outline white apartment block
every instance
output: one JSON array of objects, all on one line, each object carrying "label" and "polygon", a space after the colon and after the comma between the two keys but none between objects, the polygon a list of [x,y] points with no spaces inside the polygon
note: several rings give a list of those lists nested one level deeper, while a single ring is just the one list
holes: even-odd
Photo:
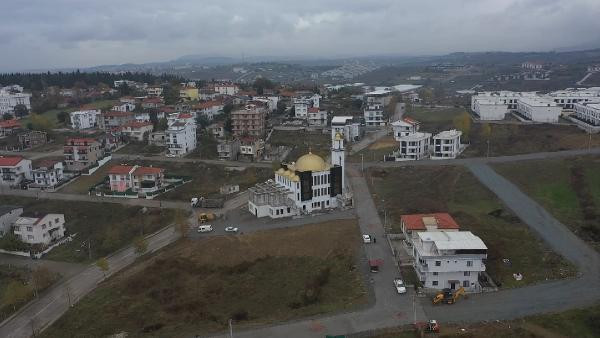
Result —
[{"label": "white apartment block", "polygon": [[431,134],[422,132],[416,132],[403,137],[399,139],[399,149],[393,153],[393,154],[397,161],[416,160],[427,158],[429,155],[429,147],[431,138]]},{"label": "white apartment block", "polygon": [[517,113],[526,119],[537,122],[554,123],[558,122],[558,119],[563,109],[553,101],[545,98],[522,98],[517,101]]},{"label": "white apartment block", "polygon": [[433,135],[432,154],[431,159],[454,159],[460,154],[461,150],[461,138],[462,132],[457,130],[453,130],[443,131],[434,136]]},{"label": "white apartment block", "polygon": [[327,111],[320,110],[320,108],[316,107],[312,107],[308,109],[308,114],[307,119],[309,127],[310,126],[326,126],[328,122],[328,115]]},{"label": "white apartment block", "polygon": [[309,104],[310,106],[310,100],[304,99],[294,99],[294,117],[297,118],[306,118],[308,114]]},{"label": "white apartment block", "polygon": [[146,88],[146,92],[148,96],[153,97],[159,97],[162,95],[163,89],[161,86],[151,86]]},{"label": "white apartment block", "polygon": [[593,87],[589,88],[568,88],[564,90],[556,91],[550,93],[546,95],[549,99],[552,99],[555,103],[563,108],[563,110],[570,111],[574,110],[574,104],[578,103],[591,102],[600,103],[600,87]]},{"label": "white apartment block", "polygon": [[190,114],[174,114],[168,117],[168,127],[165,133],[166,135],[166,142],[168,153],[177,156],[183,156],[196,148],[196,123],[194,117]]},{"label": "white apartment block", "polygon": [[344,140],[347,142],[354,142],[359,140],[362,135],[363,129],[360,123],[354,117],[350,116],[334,116],[331,121],[332,137],[332,143],[334,140],[334,136],[338,133],[344,136]]},{"label": "white apartment block", "polygon": [[65,223],[64,214],[46,214],[45,216],[37,218],[38,217],[21,217],[17,219],[13,226],[13,232],[24,242],[30,244],[41,244],[48,245],[64,237],[65,229]]},{"label": "white apartment block", "polygon": [[88,129],[96,127],[98,118],[101,113],[101,110],[84,110],[82,111],[76,111],[69,113],[70,117],[71,125],[72,128],[78,130],[84,129]]},{"label": "white apartment block", "polygon": [[62,181],[64,180],[64,169],[62,161],[49,160],[45,160],[40,163],[33,169],[32,174],[34,182],[33,185],[34,187],[43,188],[53,188]]},{"label": "white apartment block", "polygon": [[484,261],[487,257],[487,247],[481,239],[468,231],[457,231],[453,232],[443,231],[419,231],[417,240],[413,242],[413,254],[415,258],[414,266],[417,275],[425,288],[440,289],[448,288],[456,290],[462,287],[467,291],[473,292],[480,291],[479,275],[486,270]]},{"label": "white apartment block", "polygon": [[575,103],[574,106],[575,112],[574,116],[578,119],[583,121],[591,125],[596,126],[600,126],[600,103]]},{"label": "white apartment block", "polygon": [[13,187],[18,186],[25,181],[32,179],[32,161],[24,158],[20,156],[0,156],[0,185],[10,186]]},{"label": "white apartment block", "polygon": [[479,116],[480,120],[488,121],[499,120],[503,120],[508,112],[508,105],[501,102],[497,100],[493,100],[482,98],[473,100],[472,109],[475,114]]},{"label": "white apartment block", "polygon": [[419,122],[410,118],[404,118],[404,119],[396,121],[391,124],[393,130],[393,134],[396,141],[400,141],[401,138],[417,132],[419,131],[420,126]]},{"label": "white apartment block", "polygon": [[374,103],[376,104],[368,104],[364,109],[364,116],[365,122],[367,126],[385,126],[386,122],[384,118],[384,106],[381,104]]},{"label": "white apartment block", "polygon": [[214,87],[214,91],[222,95],[227,95],[231,96],[235,95],[239,92],[239,88],[237,85],[230,83],[219,83],[221,84],[216,84]]},{"label": "white apartment block", "polygon": [[[30,102],[31,94],[16,91],[11,88],[13,87],[6,87],[1,89],[0,90],[0,115],[3,115],[7,113],[14,115],[14,108],[18,105],[24,105],[28,111],[31,110],[31,106]],[[22,87],[19,88],[22,90]]]}]

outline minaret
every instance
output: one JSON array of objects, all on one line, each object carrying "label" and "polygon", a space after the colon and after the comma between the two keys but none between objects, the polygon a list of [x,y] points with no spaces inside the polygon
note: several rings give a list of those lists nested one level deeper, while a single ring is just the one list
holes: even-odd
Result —
[{"label": "minaret", "polygon": [[337,132],[334,137],[332,146],[331,155],[331,164],[334,166],[342,166],[342,192],[345,192],[345,160],[344,143],[344,139],[343,135],[339,132]]}]

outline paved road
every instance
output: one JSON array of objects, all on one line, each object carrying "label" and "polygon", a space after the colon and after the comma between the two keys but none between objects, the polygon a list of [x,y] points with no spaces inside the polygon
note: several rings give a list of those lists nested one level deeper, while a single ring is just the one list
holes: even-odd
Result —
[{"label": "paved road", "polygon": [[[4,322],[0,327],[0,337],[15,338],[30,337],[34,329],[37,331],[48,326],[59,318],[69,307],[69,303],[73,304],[95,288],[105,278],[102,272],[95,266],[91,265],[82,272],[53,287],[41,297],[33,301],[8,322]],[[117,252],[108,258],[110,269],[107,273],[107,277],[119,271],[135,261],[137,256],[131,246]],[[179,234],[174,231],[171,226],[148,237],[148,251],[152,252],[164,247],[178,238]]]},{"label": "paved road", "polygon": [[486,294],[470,296],[449,308],[445,306],[434,307],[427,302],[423,303],[428,317],[438,319],[444,322],[459,322],[504,319],[512,319],[528,315],[552,311],[560,311],[575,307],[589,305],[597,302],[600,298],[600,255],[593,249],[575,235],[564,225],[559,222],[538,204],[522,192],[512,183],[498,174],[494,170],[484,163],[467,164],[468,169],[485,185],[493,192],[526,224],[533,230],[556,252],[575,264],[579,271],[579,278],[543,283],[538,285]]},{"label": "paved road", "polygon": [[269,162],[246,162],[236,161],[214,160],[193,158],[181,157],[152,156],[146,156],[131,154],[113,153],[112,155],[113,159],[141,160],[152,161],[172,162],[183,163],[199,163],[219,165],[229,166],[244,167],[254,167],[271,168],[273,163]]},{"label": "paved road", "polygon": [[63,278],[68,278],[79,273],[85,269],[86,265],[74,263],[63,262],[40,259],[32,259],[28,257],[17,256],[4,254],[0,254],[0,264],[5,265],[11,265],[23,267],[33,270],[39,267],[44,267],[54,272],[60,273]]},{"label": "paved road", "polygon": [[0,155],[7,156],[22,156],[28,159],[33,160],[34,160],[45,157],[59,157],[63,156],[63,151],[64,150],[61,149],[50,152],[38,152],[26,151],[18,152],[4,151],[0,151]]},{"label": "paved road", "polygon": [[378,140],[384,137],[388,134],[389,130],[387,126],[383,128],[383,129],[368,133],[367,136],[360,140],[359,142],[352,144],[350,155],[356,154]]}]

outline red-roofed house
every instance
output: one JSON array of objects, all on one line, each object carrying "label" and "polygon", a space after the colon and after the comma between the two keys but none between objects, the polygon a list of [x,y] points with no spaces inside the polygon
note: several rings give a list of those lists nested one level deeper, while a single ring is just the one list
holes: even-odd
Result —
[{"label": "red-roofed house", "polygon": [[111,111],[103,112],[100,116],[98,123],[99,128],[105,130],[109,130],[115,127],[119,127],[135,120],[135,113],[131,112],[126,112],[113,110]]},{"label": "red-roofed house", "polygon": [[147,193],[157,191],[163,187],[164,179],[164,169],[160,168],[123,165],[118,165],[113,167],[108,171],[110,190],[118,192],[124,192],[130,189],[134,192],[137,192],[141,196],[145,196]]},{"label": "red-roofed house", "polygon": [[308,125],[311,126],[327,126],[328,120],[327,111],[322,110],[318,107],[310,107],[307,111],[307,115]]},{"label": "red-roofed house", "polygon": [[0,121],[0,137],[1,137],[14,133],[14,131],[20,128],[21,128],[20,122],[18,120],[14,119],[9,119],[11,120]]},{"label": "red-roofed house", "polygon": [[121,131],[124,134],[128,136],[133,140],[140,142],[143,142],[153,130],[153,124],[150,122],[140,122],[136,121],[134,122],[130,122],[122,126]]},{"label": "red-roofed house", "polygon": [[448,213],[435,213],[431,214],[423,214],[401,215],[401,228],[408,243],[412,244],[414,240],[418,237],[418,232],[431,231],[459,231],[460,227]]},{"label": "red-roofed house", "polygon": [[21,185],[25,180],[32,180],[32,164],[31,160],[26,159],[20,156],[0,156],[0,185],[9,186],[13,187]]},{"label": "red-roofed house", "polygon": [[62,181],[64,180],[63,165],[61,161],[55,160],[43,160],[35,164],[35,168],[32,172],[34,182],[32,187],[43,188],[53,188]]},{"label": "red-roofed house", "polygon": [[142,108],[147,109],[154,108],[158,108],[164,105],[164,104],[161,98],[159,97],[154,97],[150,98],[143,99],[141,104]]}]

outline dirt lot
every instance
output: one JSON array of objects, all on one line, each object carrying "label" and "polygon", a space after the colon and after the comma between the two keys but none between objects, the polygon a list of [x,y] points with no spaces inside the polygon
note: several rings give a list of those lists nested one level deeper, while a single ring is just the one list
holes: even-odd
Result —
[{"label": "dirt lot", "polygon": [[[442,212],[449,212],[463,230],[471,231],[482,239],[488,248],[487,272],[504,287],[517,287],[550,279],[562,278],[574,275],[574,268],[564,259],[550,250],[517,218],[501,204],[497,197],[483,186],[463,167],[416,167],[389,169],[369,169],[371,189],[374,199],[382,216],[385,208],[388,222],[394,232],[400,232],[400,215],[407,214]],[[523,281],[517,281],[513,278],[512,273],[520,273],[524,275]],[[503,262],[505,258],[510,260],[510,265]]]},{"label": "dirt lot", "polygon": [[286,160],[289,161],[296,161],[301,156],[309,152],[309,150],[313,153],[318,155],[326,159],[330,156],[331,141],[329,133],[325,134],[321,132],[293,131],[288,131],[274,130],[269,141],[272,146],[285,146],[292,147],[292,150],[289,154]]},{"label": "dirt lot", "polygon": [[352,162],[361,162],[361,154],[363,157],[364,161],[382,161],[385,155],[389,155],[394,151],[399,148],[399,143],[395,140],[393,136],[386,136],[371,144],[366,148],[352,155],[348,156],[348,160]]},{"label": "dirt lot", "polygon": [[530,195],[564,224],[568,226],[580,237],[592,245],[596,250],[600,250],[600,157],[579,157],[581,158],[521,162],[508,164],[497,164],[493,166],[498,172],[517,184],[522,189]]},{"label": "dirt lot", "polygon": [[324,223],[295,228],[281,229],[236,236],[218,236],[195,241],[182,239],[158,254],[140,262],[114,277],[81,301],[42,335],[48,337],[76,335],[81,336],[104,336],[125,331],[134,336],[190,336],[226,330],[228,319],[233,317],[235,328],[242,328],[355,307],[366,302],[366,296],[361,276],[355,269],[355,260],[360,243],[357,222],[345,220]]}]

